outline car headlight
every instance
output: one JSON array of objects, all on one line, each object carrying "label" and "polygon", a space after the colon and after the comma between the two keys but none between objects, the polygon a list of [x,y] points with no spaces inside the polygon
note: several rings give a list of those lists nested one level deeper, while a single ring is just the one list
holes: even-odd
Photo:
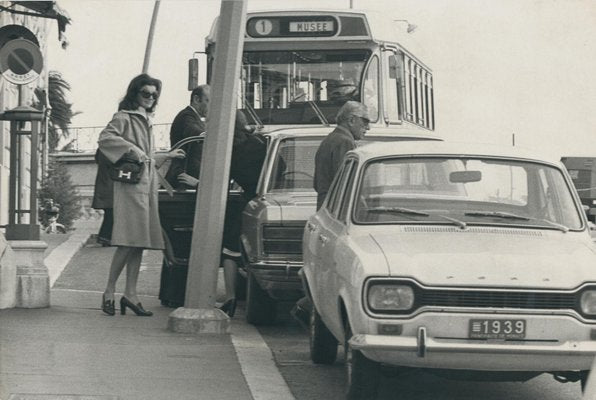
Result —
[{"label": "car headlight", "polygon": [[596,290],[587,290],[582,293],[580,300],[581,309],[584,314],[589,315],[596,315]]},{"label": "car headlight", "polygon": [[[406,285],[384,284],[378,284],[370,287],[368,293],[368,302],[369,306],[372,310],[379,311],[406,310],[411,309],[414,303],[414,292],[412,288]],[[596,291],[595,293],[595,300],[596,298]]]}]

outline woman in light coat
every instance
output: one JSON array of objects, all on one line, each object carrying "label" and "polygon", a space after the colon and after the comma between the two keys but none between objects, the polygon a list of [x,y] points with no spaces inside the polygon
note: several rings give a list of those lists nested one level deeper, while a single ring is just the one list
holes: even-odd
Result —
[{"label": "woman in light coat", "polygon": [[123,315],[128,307],[139,316],[152,316],[151,312],[144,309],[138,298],[136,289],[142,256],[144,249],[163,249],[164,245],[158,212],[158,186],[157,169],[167,158],[183,158],[186,154],[181,150],[175,150],[167,154],[157,155],[153,153],[153,141],[150,117],[156,107],[161,88],[161,81],[141,73],[130,82],[125,97],[119,104],[118,111],[100,134],[98,142],[99,149],[113,164],[125,155],[135,158],[145,163],[140,182],[135,184],[113,181],[113,224],[111,240],[112,246],[117,246],[111,263],[107,285],[102,300],[102,310],[109,315],[115,315],[115,305],[114,294],[117,279],[126,265],[126,283],[124,295],[120,300],[120,308]]}]

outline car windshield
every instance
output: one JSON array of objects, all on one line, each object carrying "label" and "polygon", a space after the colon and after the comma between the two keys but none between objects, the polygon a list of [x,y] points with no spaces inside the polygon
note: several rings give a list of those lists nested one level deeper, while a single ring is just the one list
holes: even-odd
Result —
[{"label": "car windshield", "polygon": [[514,160],[474,158],[396,158],[375,160],[367,164],[361,176],[353,213],[355,222],[368,224],[401,223],[430,223],[453,224],[462,227],[469,225],[509,225],[533,227],[544,227],[566,231],[570,229],[582,229],[582,219],[571,192],[560,170],[548,165]]},{"label": "car windshield", "polygon": [[314,165],[315,155],[323,137],[296,137],[294,138],[286,138],[280,141],[276,153],[270,180],[269,187],[270,192],[310,191],[314,191],[313,185],[314,173]]},{"label": "car windshield", "polygon": [[339,108],[348,100],[360,100],[360,84],[364,67],[370,53],[365,50],[296,50],[294,51],[266,51],[260,52],[252,51],[243,53],[239,108],[247,110],[249,115],[255,113],[263,124],[309,124],[334,123]]}]

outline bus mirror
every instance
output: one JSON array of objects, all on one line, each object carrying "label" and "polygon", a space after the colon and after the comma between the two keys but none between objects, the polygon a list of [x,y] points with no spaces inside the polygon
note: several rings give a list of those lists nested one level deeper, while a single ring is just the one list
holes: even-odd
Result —
[{"label": "bus mirror", "polygon": [[199,70],[199,60],[196,58],[191,58],[193,59],[189,59],[188,66],[188,90],[190,91],[197,87],[198,86]]},{"label": "bus mirror", "polygon": [[391,55],[388,59],[389,69],[389,75],[390,79],[398,79],[398,61],[396,56],[395,55]]}]

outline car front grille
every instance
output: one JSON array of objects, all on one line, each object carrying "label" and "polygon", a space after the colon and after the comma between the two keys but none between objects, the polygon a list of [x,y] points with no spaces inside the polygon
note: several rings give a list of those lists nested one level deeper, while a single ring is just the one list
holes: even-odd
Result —
[{"label": "car front grille", "polygon": [[419,287],[417,296],[416,296],[419,307],[427,306],[450,307],[507,308],[530,309],[547,309],[551,310],[574,309],[577,302],[575,293],[551,293],[529,292],[485,291],[420,289]]},{"label": "car front grille", "polygon": [[269,224],[263,225],[262,231],[263,243],[263,253],[266,255],[284,255],[301,256],[302,252],[302,239],[304,227],[304,223],[293,225],[275,225]]},{"label": "car front grille", "polygon": [[585,315],[581,309],[580,302],[583,293],[587,290],[596,290],[595,286],[591,284],[574,290],[513,290],[490,288],[450,288],[426,287],[410,279],[372,278],[365,283],[365,299],[371,287],[378,284],[385,285],[406,285],[411,287],[414,293],[414,303],[411,309],[405,310],[368,310],[372,313],[390,315],[412,315],[422,308],[476,309],[507,310],[527,310],[551,312],[574,312],[587,319],[596,320],[596,315]]}]

